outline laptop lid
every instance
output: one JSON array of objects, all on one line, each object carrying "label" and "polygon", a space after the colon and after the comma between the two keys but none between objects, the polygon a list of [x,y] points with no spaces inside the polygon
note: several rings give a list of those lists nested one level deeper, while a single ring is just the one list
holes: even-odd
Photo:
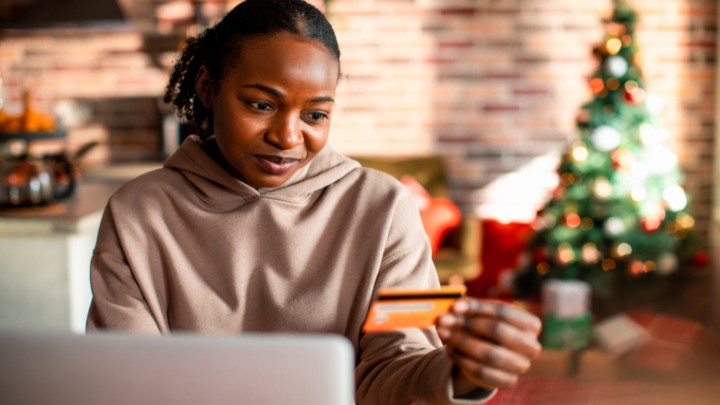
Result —
[{"label": "laptop lid", "polygon": [[51,403],[83,405],[148,404],[207,404],[288,404],[329,405],[352,404],[354,396],[354,354],[351,343],[339,335],[274,334],[210,335],[176,334],[163,337],[114,333],[97,333],[85,335],[23,331],[0,331],[0,404],[47,404]]}]

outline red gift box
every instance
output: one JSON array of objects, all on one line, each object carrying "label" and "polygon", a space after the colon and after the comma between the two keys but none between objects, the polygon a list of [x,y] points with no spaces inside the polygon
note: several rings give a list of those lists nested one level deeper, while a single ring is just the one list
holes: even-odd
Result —
[{"label": "red gift box", "polygon": [[505,223],[491,219],[483,219],[481,227],[482,242],[481,255],[482,272],[479,277],[466,283],[468,289],[467,295],[477,297],[512,298],[512,280],[517,270],[518,261],[525,250],[529,239],[533,231],[531,224],[517,222]]}]

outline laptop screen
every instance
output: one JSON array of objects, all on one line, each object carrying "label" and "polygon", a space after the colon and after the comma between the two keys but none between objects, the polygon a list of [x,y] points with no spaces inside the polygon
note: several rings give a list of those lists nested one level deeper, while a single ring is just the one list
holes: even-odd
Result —
[{"label": "laptop screen", "polygon": [[114,333],[97,333],[85,335],[22,331],[0,331],[0,404],[38,404],[63,403],[79,405],[114,404],[288,404],[329,405],[352,404],[354,395],[354,355],[351,344],[344,337],[336,335],[279,334],[206,335],[176,334],[163,337]]}]

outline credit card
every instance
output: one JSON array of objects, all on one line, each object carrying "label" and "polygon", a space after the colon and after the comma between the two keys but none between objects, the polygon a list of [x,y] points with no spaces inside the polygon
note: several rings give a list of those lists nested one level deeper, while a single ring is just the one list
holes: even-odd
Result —
[{"label": "credit card", "polygon": [[363,332],[367,333],[392,331],[401,328],[415,327],[416,328],[427,329],[434,326],[438,317],[448,312],[453,303],[465,295],[466,287],[462,285],[453,285],[430,290],[404,289],[381,289],[371,306],[363,326]]}]

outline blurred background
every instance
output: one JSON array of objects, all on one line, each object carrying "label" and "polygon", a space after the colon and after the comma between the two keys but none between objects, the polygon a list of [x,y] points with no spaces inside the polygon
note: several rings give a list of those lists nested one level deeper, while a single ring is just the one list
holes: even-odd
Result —
[{"label": "blurred background", "polygon": [[[720,171],[716,164],[717,136],[718,2],[713,0],[636,0],[627,2],[637,17],[633,32],[616,19],[616,2],[559,0],[314,0],[335,26],[341,49],[342,74],[329,144],[343,153],[375,163],[407,161],[429,158],[441,167],[442,197],[452,204],[472,234],[442,233],[443,242],[461,237],[459,249],[474,262],[468,267],[443,274],[443,282],[464,282],[473,294],[515,300],[514,280],[530,258],[537,273],[545,271],[529,245],[544,246],[531,235],[549,228],[544,206],[570,186],[560,165],[594,135],[582,132],[589,119],[585,104],[605,96],[602,85],[614,91],[607,77],[633,75],[644,91],[640,100],[626,89],[626,103],[653,105],[653,125],[663,129],[664,143],[673,156],[662,155],[654,162],[679,170],[678,184],[685,193],[683,232],[693,233],[693,254],[684,257],[667,250],[663,261],[647,258],[627,262],[626,274],[637,276],[660,269],[673,275],[671,288],[635,309],[668,314],[716,332],[720,326],[720,273],[715,256],[720,216]],[[0,303],[0,324],[82,330],[88,297],[87,265],[102,208],[109,194],[124,181],[162,164],[190,130],[161,99],[170,69],[185,39],[211,24],[239,1],[191,0],[1,0],[0,5],[0,112],[9,118],[32,114],[52,120],[46,128],[4,128],[0,133],[5,174],[14,172],[21,156],[69,156],[74,189],[64,196],[0,208]],[[584,244],[567,251],[587,262],[622,254],[616,244],[610,254]],[[606,62],[632,44],[633,54],[622,64],[603,70]],[[422,198],[429,186],[414,167]],[[597,141],[593,148],[607,152],[618,146]],[[642,223],[648,233],[657,229],[640,213]],[[563,201],[565,225],[574,214]],[[555,246],[561,261],[573,261]],[[615,159],[609,173],[623,168]],[[615,294],[634,295],[626,289]]]},{"label": "blurred background", "polygon": [[[564,379],[555,392],[567,392],[569,403],[608,403],[623,395],[655,402],[709,398],[705,391],[688,398],[688,391],[658,391],[656,385],[604,386],[601,382],[651,372],[665,376],[708,375],[706,365],[697,366],[720,331],[720,263],[716,257],[720,227],[720,170],[716,161],[718,129],[718,2],[714,0],[598,0],[314,0],[334,25],[342,52],[342,73],[329,143],[337,150],[398,177],[417,198],[442,283],[466,283],[469,294],[512,301],[543,316],[546,352],[533,368],[535,376],[576,376],[597,383],[591,395]],[[0,327],[82,331],[89,300],[88,265],[104,204],[111,193],[127,180],[160,166],[191,131],[161,99],[171,66],[186,39],[216,21],[239,1],[203,0],[1,0],[0,5]],[[521,403],[531,397],[543,404],[540,389],[548,381],[531,379],[496,403]],[[633,125],[617,124],[624,115],[632,116]],[[543,283],[551,278],[565,279],[569,284]],[[614,198],[624,186],[628,194]],[[635,183],[623,184],[628,173]]]},{"label": "blurred background", "polygon": [[[576,138],[576,119],[581,105],[593,96],[587,82],[598,65],[592,50],[606,36],[602,19],[611,16],[613,1],[455,0],[330,0],[325,7],[340,40],[344,77],[340,86],[331,143],[347,154],[382,155],[438,154],[448,166],[451,197],[466,213],[532,217],[549,184],[541,171],[552,172],[559,154]],[[58,115],[68,130],[67,141],[71,150],[89,140],[98,140],[103,144],[87,156],[87,164],[114,162],[161,161],[172,147],[163,136],[163,121],[173,113],[159,102],[171,64],[186,35],[194,34],[238,1],[102,0],[88,3],[76,0],[3,0],[0,4],[0,26],[18,28],[0,31],[0,71],[5,111],[16,112],[22,108],[22,90],[30,88],[36,108]],[[705,235],[710,228],[712,207],[717,24],[716,1],[695,0],[637,0],[631,3],[640,16],[636,37],[640,54],[639,59],[649,89],[662,100],[665,126],[669,129],[671,145],[687,175],[684,186],[690,195],[699,231]],[[504,191],[505,197],[487,195],[501,180],[519,181]],[[502,214],[490,204],[497,198],[506,198]]]}]

